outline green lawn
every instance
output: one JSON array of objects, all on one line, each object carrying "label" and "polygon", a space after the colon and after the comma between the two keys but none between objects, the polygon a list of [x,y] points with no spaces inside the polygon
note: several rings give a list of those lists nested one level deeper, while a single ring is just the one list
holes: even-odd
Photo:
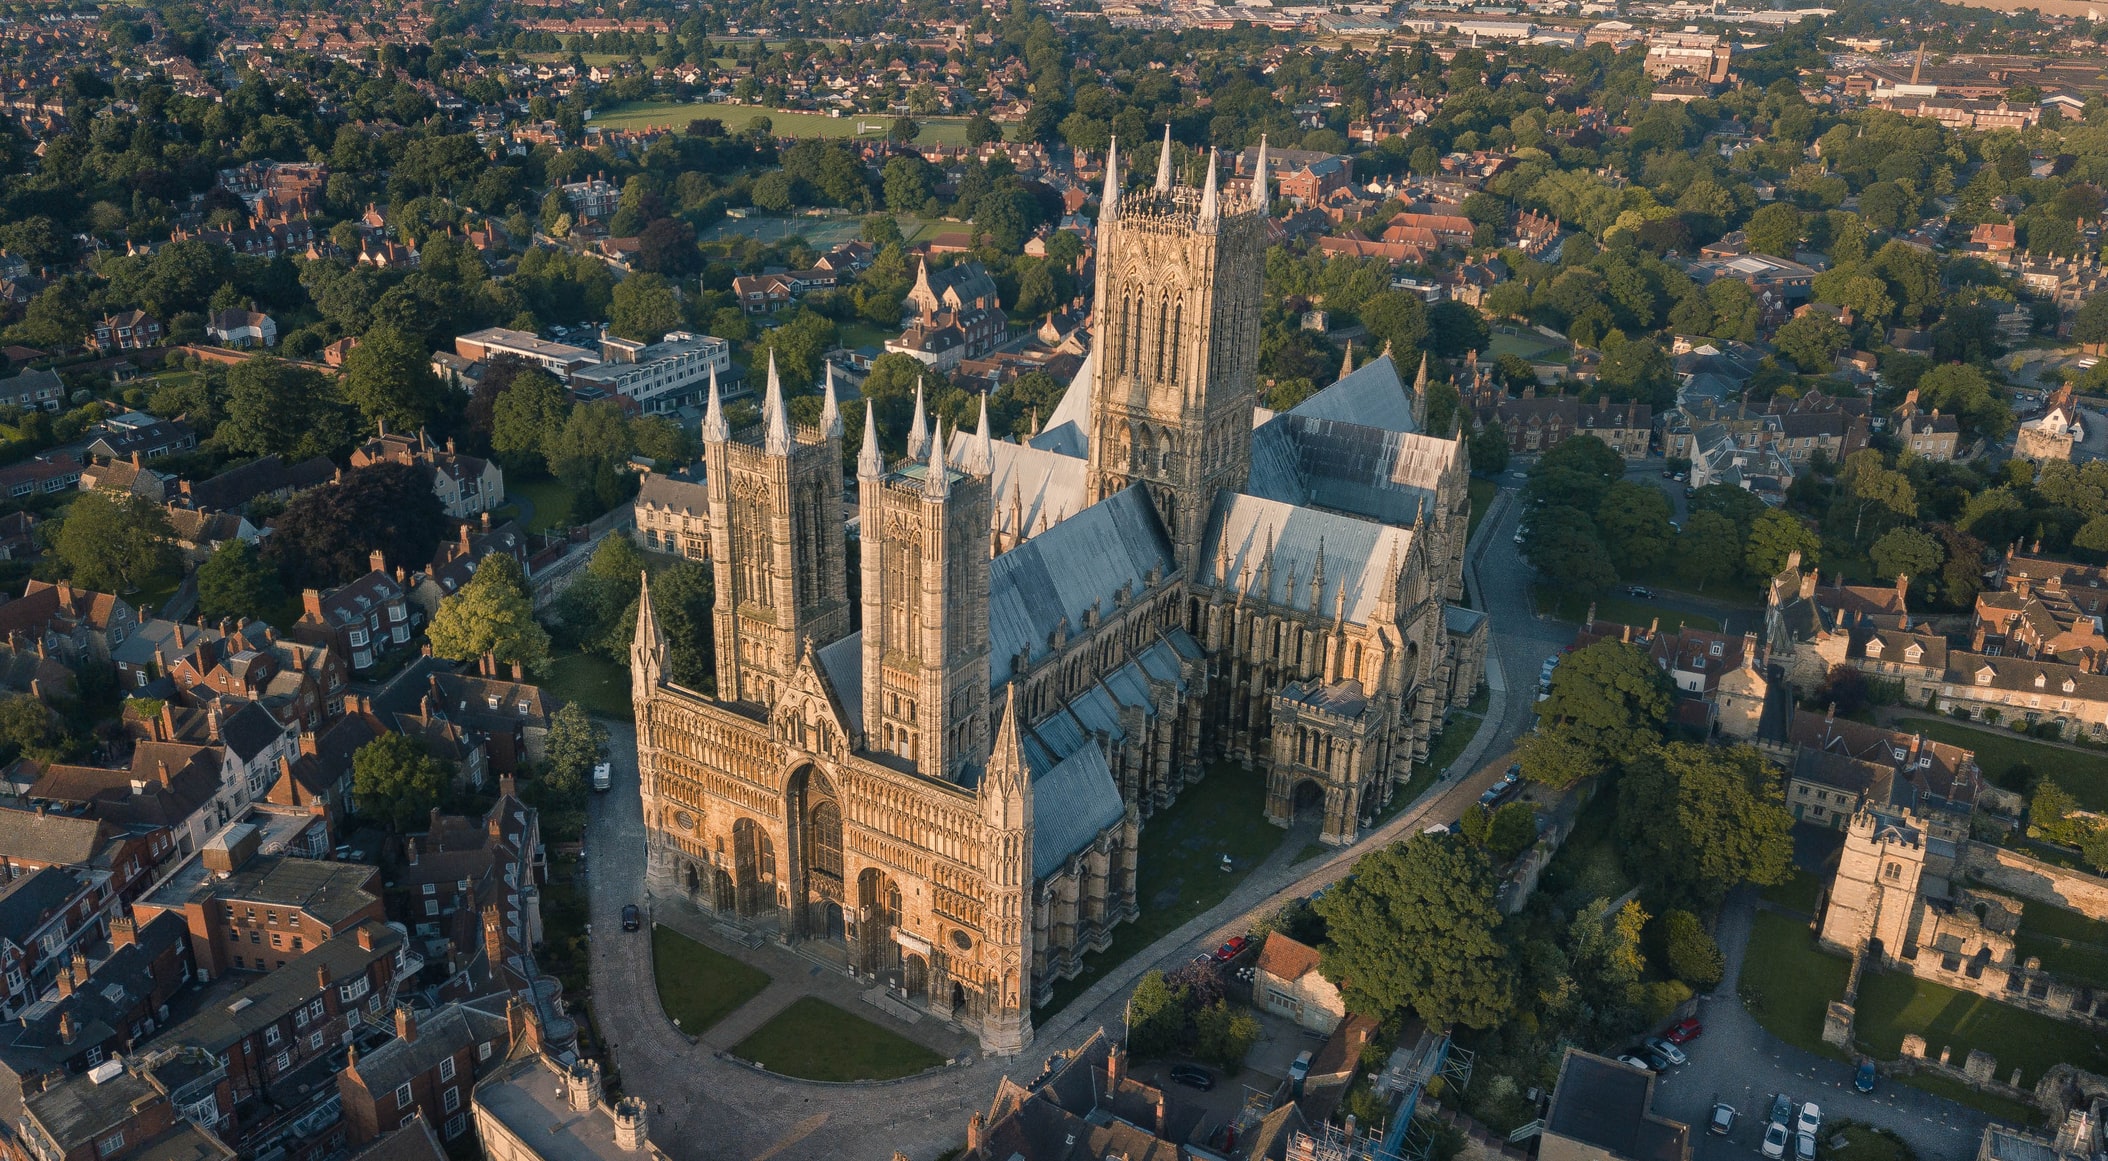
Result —
[{"label": "green lawn", "polygon": [[532,516],[522,522],[524,529],[530,533],[565,527],[570,523],[571,491],[561,483],[551,478],[542,477],[531,479],[520,479],[507,482],[507,494],[515,502],[524,501],[534,508]]},{"label": "green lawn", "polygon": [[544,687],[563,700],[580,702],[592,713],[625,720],[633,719],[634,714],[631,702],[631,676],[626,668],[598,654],[580,652],[556,655],[552,660]]},{"label": "green lawn", "polygon": [[1469,480],[1470,512],[1467,537],[1474,534],[1481,520],[1498,491],[1498,484],[1493,480],[1474,477]]},{"label": "green lawn", "polygon": [[[1055,983],[1052,998],[1033,1015],[1041,1025],[1102,976],[1151,943],[1222,901],[1256,866],[1280,846],[1286,833],[1265,820],[1265,774],[1218,762],[1203,782],[1185,788],[1176,803],[1143,822],[1137,868],[1138,918],[1114,928],[1110,948],[1085,958],[1079,976]],[[1219,864],[1223,853],[1231,855],[1234,869],[1226,874]]]},{"label": "green lawn", "polygon": [[1915,1154],[1894,1133],[1887,1133],[1857,1122],[1839,1121],[1828,1125],[1823,1135],[1826,1142],[1842,1136],[1846,1143],[1841,1147],[1831,1145],[1825,1155],[1833,1161],[1915,1161]]},{"label": "green lawn", "polygon": [[2030,901],[2023,904],[2023,917],[2015,941],[2019,956],[2039,956],[2042,967],[2068,979],[2096,986],[2108,986],[2108,923],[2091,919],[2077,912],[2043,903]]},{"label": "green lawn", "polygon": [[1532,362],[1551,362],[1555,356],[1563,359],[1569,347],[1526,328],[1496,327],[1491,335],[1490,352],[1495,359],[1511,353]]},{"label": "green lawn", "polygon": [[1586,617],[1589,605],[1595,605],[1597,619],[1627,624],[1643,629],[1658,618],[1664,630],[1686,627],[1717,632],[1720,627],[1718,619],[1707,615],[1666,610],[1654,602],[1620,595],[1600,595],[1592,599],[1585,594],[1539,586],[1534,589],[1538,613],[1578,624]]},{"label": "green lawn", "polygon": [[815,997],[803,997],[790,1005],[730,1051],[772,1072],[805,1079],[827,1081],[883,1080],[915,1074],[946,1062],[938,1053]]},{"label": "green lawn", "polygon": [[1896,721],[1896,728],[1917,731],[1935,740],[1973,749],[1982,772],[1994,781],[2005,785],[2007,772],[2024,763],[2036,773],[2050,778],[2075,798],[2081,807],[2092,810],[2108,810],[2108,755],[2043,743],[2003,729],[1971,725],[1952,718],[1915,717]]},{"label": "green lawn", "polygon": [[[838,118],[815,112],[782,112],[762,106],[669,101],[645,101],[618,105],[595,113],[590,125],[634,130],[657,126],[684,130],[691,120],[713,118],[720,120],[728,132],[741,132],[757,117],[768,117],[775,136],[823,138],[884,137],[885,128],[859,134],[858,124],[890,127],[895,117],[889,114],[845,114]],[[964,145],[967,119],[955,117],[916,117],[921,128],[916,144]]]},{"label": "green lawn", "polygon": [[1750,1012],[1770,1033],[1797,1047],[1834,1059],[1844,1055],[1821,1039],[1829,1002],[1843,996],[1849,972],[1849,961],[1820,950],[1804,921],[1774,912],[1757,912],[1740,975],[1740,992]]},{"label": "green lawn", "polygon": [[1784,883],[1762,888],[1760,893],[1764,899],[1776,906],[1790,909],[1812,917],[1818,904],[1824,881],[1821,877],[1796,868]]},{"label": "green lawn", "polygon": [[887,340],[897,335],[898,331],[888,331],[866,322],[853,322],[838,325],[839,342],[841,346],[853,350],[863,346],[882,347]]},{"label": "green lawn", "polygon": [[2091,1030],[1897,972],[1868,972],[1862,977],[1856,1023],[1858,1040],[1877,1058],[1897,1059],[1904,1034],[1923,1035],[1928,1056],[1935,1058],[1943,1047],[1951,1049],[1950,1063],[1959,1068],[1971,1049],[1981,1049],[1997,1058],[1996,1078],[2006,1081],[2015,1067],[2022,1069],[2021,1087],[2032,1088],[2050,1067],[2063,1062],[2096,1073],[2108,1071],[2108,1051]]},{"label": "green lawn", "polygon": [[662,1008],[689,1036],[699,1034],[765,990],[770,981],[767,974],[663,926],[652,926],[654,970]]}]

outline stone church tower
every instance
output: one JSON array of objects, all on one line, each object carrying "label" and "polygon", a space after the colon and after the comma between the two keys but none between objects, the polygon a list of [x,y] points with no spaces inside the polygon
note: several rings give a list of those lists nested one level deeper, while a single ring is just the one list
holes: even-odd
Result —
[{"label": "stone church tower", "polygon": [[1086,500],[1101,501],[1139,480],[1145,483],[1173,543],[1178,564],[1191,572],[1215,495],[1242,489],[1249,475],[1265,247],[1265,164],[1263,148],[1253,197],[1247,204],[1229,204],[1219,193],[1212,149],[1202,190],[1174,184],[1168,130],[1153,190],[1124,197],[1116,186],[1117,158],[1109,157],[1100,218],[1096,285],[1097,349],[1090,391],[1092,404]]}]

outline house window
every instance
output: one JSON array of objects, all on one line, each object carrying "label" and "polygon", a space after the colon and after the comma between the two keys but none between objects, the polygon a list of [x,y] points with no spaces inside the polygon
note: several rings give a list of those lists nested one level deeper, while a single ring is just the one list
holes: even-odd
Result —
[{"label": "house window", "polygon": [[274,1066],[277,1071],[281,1073],[290,1068],[290,1054],[286,1051],[281,1051],[274,1057]]},{"label": "house window", "polygon": [[452,1056],[446,1058],[441,1062],[439,1070],[439,1079],[444,1082],[453,1080],[456,1074],[456,1065]]},{"label": "house window", "polygon": [[318,1030],[310,1036],[310,1049],[314,1051],[318,1051],[323,1047],[324,1041],[324,1034]]},{"label": "house window", "polygon": [[450,1139],[459,1136],[466,1128],[466,1118],[460,1114],[447,1119],[445,1130],[445,1136]]},{"label": "house window", "polygon": [[395,1092],[395,1105],[399,1111],[408,1108],[413,1099],[411,1086],[407,1081],[398,1086]]},{"label": "house window", "polygon": [[281,1038],[280,1029],[274,1025],[266,1028],[264,1032],[264,1041],[267,1046],[274,1046],[278,1044]]},{"label": "house window", "polygon": [[444,1092],[443,1111],[450,1113],[458,1110],[460,1103],[458,1087],[450,1087]]},{"label": "house window", "polygon": [[111,1135],[98,1142],[97,1149],[99,1154],[106,1157],[114,1154],[123,1148],[125,1138],[122,1131]]}]

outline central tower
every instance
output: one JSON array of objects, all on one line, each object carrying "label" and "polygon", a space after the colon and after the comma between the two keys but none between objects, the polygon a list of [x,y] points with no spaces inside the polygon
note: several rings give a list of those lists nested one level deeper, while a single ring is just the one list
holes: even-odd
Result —
[{"label": "central tower", "polygon": [[1172,539],[1179,566],[1191,570],[1216,491],[1242,489],[1249,472],[1266,234],[1266,151],[1262,142],[1251,197],[1232,203],[1219,192],[1215,156],[1211,149],[1202,188],[1174,184],[1168,128],[1153,190],[1122,195],[1115,150],[1109,152],[1098,230],[1095,335],[1087,485],[1093,503],[1140,481],[1145,484]]}]

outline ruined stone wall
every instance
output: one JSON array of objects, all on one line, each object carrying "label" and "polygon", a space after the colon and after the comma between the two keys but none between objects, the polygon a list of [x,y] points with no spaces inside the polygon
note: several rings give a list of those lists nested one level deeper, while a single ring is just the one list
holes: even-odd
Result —
[{"label": "ruined stone wall", "polygon": [[2108,920],[2108,880],[2051,865],[2004,848],[1971,841],[1962,848],[1959,869],[1966,880],[2026,899],[2065,907],[2082,913],[2090,918]]}]

